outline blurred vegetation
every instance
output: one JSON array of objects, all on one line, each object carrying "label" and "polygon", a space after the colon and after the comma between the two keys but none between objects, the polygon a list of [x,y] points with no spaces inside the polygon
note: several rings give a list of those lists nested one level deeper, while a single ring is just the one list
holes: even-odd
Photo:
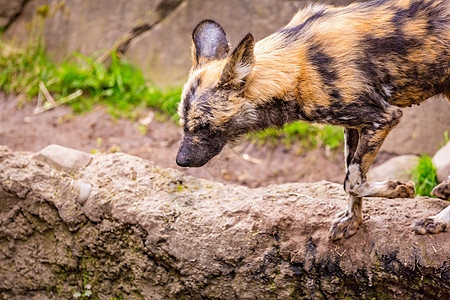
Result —
[{"label": "blurred vegetation", "polygon": [[447,129],[445,132],[444,130],[444,137],[443,141],[440,146],[441,147],[445,146],[449,141],[450,140],[449,137],[449,133]]},{"label": "blurred vegetation", "polygon": [[82,94],[70,103],[75,112],[82,112],[90,110],[95,104],[100,103],[106,104],[113,115],[118,116],[134,117],[134,113],[137,108],[146,106],[158,109],[169,115],[172,119],[176,119],[176,111],[181,92],[181,88],[160,89],[150,84],[144,77],[141,71],[125,60],[119,59],[115,53],[111,53],[111,62],[108,67],[94,58],[75,53],[72,59],[57,65],[48,58],[43,47],[39,44],[22,49],[14,48],[4,42],[0,41],[0,88],[8,93],[24,95],[29,99],[38,96],[41,81],[54,99],[62,99],[77,92]]},{"label": "blurred vegetation", "polygon": [[[159,110],[173,120],[178,122],[177,107],[182,91],[180,87],[163,89],[154,86],[146,79],[140,70],[125,60],[120,58],[113,52],[110,56],[107,65],[96,58],[76,53],[68,60],[60,64],[56,64],[50,60],[40,39],[32,42],[27,48],[17,48],[0,39],[0,89],[8,93],[13,93],[24,96],[29,100],[35,99],[44,87],[57,103],[67,103],[78,113],[88,111],[98,103],[106,104],[111,114],[117,117],[137,118],[142,108],[149,107]],[[281,143],[289,147],[295,143],[300,145],[303,150],[323,146],[333,149],[338,148],[343,142],[343,132],[341,128],[325,125],[313,125],[303,122],[297,122],[285,126],[282,130],[268,129],[262,132],[246,136],[251,140],[260,144],[268,143],[275,144]],[[49,103],[44,103],[44,108],[48,108]]]},{"label": "blurred vegetation", "polygon": [[433,164],[431,159],[428,155],[424,154],[419,159],[417,167],[413,169],[412,174],[413,181],[415,182],[415,189],[416,195],[426,196],[433,197],[430,193],[434,187],[438,185],[437,175],[435,166]]},{"label": "blurred vegetation", "polygon": [[339,148],[342,144],[344,139],[343,130],[342,128],[329,125],[322,125],[318,124],[312,125],[308,123],[300,121],[285,125],[282,129],[276,129],[270,128],[258,133],[254,133],[247,136],[253,141],[259,144],[266,144],[264,143],[275,144],[281,143],[289,148],[294,144],[300,144],[300,150],[307,150],[322,146],[327,147],[330,149],[334,149]]}]

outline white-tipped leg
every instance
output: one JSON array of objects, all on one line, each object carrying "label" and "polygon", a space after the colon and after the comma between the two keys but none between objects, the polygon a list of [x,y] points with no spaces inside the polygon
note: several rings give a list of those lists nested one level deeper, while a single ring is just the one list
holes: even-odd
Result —
[{"label": "white-tipped leg", "polygon": [[445,231],[450,228],[450,206],[449,206],[443,210],[438,214],[434,216],[428,218],[422,219],[414,223],[412,226],[413,231],[417,234],[435,233],[439,233]]},{"label": "white-tipped leg", "polygon": [[398,198],[414,198],[415,192],[414,183],[410,181],[406,183],[400,181],[392,180],[387,180],[380,182],[365,182],[361,184],[356,192],[357,196],[366,197],[375,197]]},{"label": "white-tipped leg", "polygon": [[334,221],[330,230],[330,239],[334,240],[338,240],[342,238],[348,238],[356,233],[358,228],[362,222],[362,197],[349,196],[348,205],[346,210],[338,214],[336,219]]}]

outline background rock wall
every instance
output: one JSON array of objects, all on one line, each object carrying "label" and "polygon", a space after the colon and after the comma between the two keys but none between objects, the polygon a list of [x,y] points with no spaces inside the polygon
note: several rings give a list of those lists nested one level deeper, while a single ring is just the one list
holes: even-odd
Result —
[{"label": "background rock wall", "polygon": [[[259,39],[273,32],[287,23],[296,11],[312,1],[289,0],[232,0],[228,1],[212,0],[102,0],[95,1],[79,0],[14,0],[10,1],[0,0],[0,16],[2,24],[8,25],[5,37],[19,42],[27,40],[30,30],[30,24],[38,8],[47,3],[50,7],[45,26],[45,38],[49,52],[56,60],[63,60],[75,51],[90,55],[94,53],[103,53],[115,45],[124,53],[126,58],[142,68],[147,76],[156,83],[162,85],[181,85],[186,78],[190,67],[190,35],[195,25],[204,18],[214,19],[223,25],[229,36],[232,45],[236,45],[246,33],[251,32]],[[432,154],[443,144],[445,131],[450,131],[450,105],[442,96],[437,100],[431,100],[419,107],[407,108],[402,123],[392,132],[382,150],[398,154],[415,153],[413,154],[427,153]],[[339,5],[344,5],[354,1],[348,0],[324,0],[316,2],[323,2]]]},{"label": "background rock wall", "polygon": [[0,28],[4,28],[10,25],[14,20],[21,12],[26,1],[27,0],[0,0]]}]

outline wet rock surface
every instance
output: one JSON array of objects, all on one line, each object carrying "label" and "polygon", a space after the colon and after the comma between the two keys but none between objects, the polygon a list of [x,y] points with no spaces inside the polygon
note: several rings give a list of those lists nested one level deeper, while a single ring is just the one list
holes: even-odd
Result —
[{"label": "wet rock surface", "polygon": [[379,298],[413,299],[422,298],[447,299],[450,295],[450,233],[420,236],[413,234],[409,227],[414,220],[435,214],[448,206],[448,202],[423,197],[412,199],[391,199],[375,198],[364,200],[365,220],[358,233],[347,240],[332,242],[327,238],[333,215],[345,208],[346,198],[340,185],[328,182],[277,185],[255,189],[212,182],[184,175],[172,169],[161,169],[148,161],[121,153],[93,156],[89,164],[73,172],[67,172],[36,159],[33,153],[13,151],[0,145],[0,299],[70,299],[77,293],[88,291],[100,299],[119,297],[126,299],[218,299]]}]

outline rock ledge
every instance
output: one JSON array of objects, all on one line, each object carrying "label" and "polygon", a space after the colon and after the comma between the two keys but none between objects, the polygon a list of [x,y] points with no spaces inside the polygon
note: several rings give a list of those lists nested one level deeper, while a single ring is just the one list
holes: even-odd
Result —
[{"label": "rock ledge", "polygon": [[330,242],[328,232],[333,215],[345,208],[345,196],[340,185],[323,181],[311,184],[287,184],[255,189],[216,183],[183,175],[175,170],[158,168],[153,163],[121,153],[91,156],[90,163],[70,173],[34,158],[35,154],[15,152],[0,145],[0,299],[68,299],[87,291],[99,299],[118,297],[125,299],[277,299],[375,298],[414,299],[420,298],[450,299],[450,233],[422,236],[414,235],[409,228],[414,220],[435,214],[447,206],[448,202],[423,197],[414,199],[367,199],[364,206],[365,220],[358,233],[346,241]]}]

